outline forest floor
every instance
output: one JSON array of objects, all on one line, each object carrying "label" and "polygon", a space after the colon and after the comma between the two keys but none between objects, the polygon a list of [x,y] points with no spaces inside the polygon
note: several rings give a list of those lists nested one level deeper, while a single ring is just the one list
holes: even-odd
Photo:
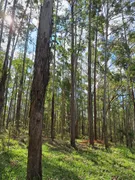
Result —
[{"label": "forest floor", "polygon": [[[52,142],[45,139],[43,145],[43,154],[42,152],[43,160],[43,180],[112,180],[135,180],[135,150],[130,150],[122,146],[118,146],[116,147],[112,146],[108,151],[104,149],[103,144],[96,143],[96,148],[94,149],[89,147],[86,141],[78,140],[77,143],[78,150],[74,150],[74,149],[70,147],[69,143],[59,140]],[[2,140],[0,144],[0,180],[25,180],[26,173],[27,159],[27,146],[24,142],[11,139],[6,142]]]}]

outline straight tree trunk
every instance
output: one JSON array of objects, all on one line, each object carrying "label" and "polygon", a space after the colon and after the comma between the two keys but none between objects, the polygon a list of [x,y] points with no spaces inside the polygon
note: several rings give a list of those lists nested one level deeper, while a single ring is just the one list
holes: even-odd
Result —
[{"label": "straight tree trunk", "polygon": [[52,100],[52,104],[51,117],[51,137],[52,141],[53,141],[55,137],[54,130],[54,122],[55,118],[54,115],[55,117],[54,110],[54,93],[53,91]]},{"label": "straight tree trunk", "polygon": [[48,84],[49,79],[49,75],[50,53],[50,39],[52,27],[52,18],[53,0],[44,0],[43,4],[41,7],[40,17],[39,22],[38,34],[37,39],[36,54],[34,68],[34,76],[32,84],[31,93],[30,117],[29,128],[29,138],[28,155],[27,176],[27,180],[42,180],[42,125],[43,123],[44,105],[46,88]]},{"label": "straight tree trunk", "polygon": [[30,28],[31,14],[32,9],[30,9],[30,14],[28,24],[26,35],[25,45],[24,49],[23,64],[21,76],[19,87],[18,94],[17,102],[16,117],[16,129],[19,133],[20,119],[21,107],[22,95],[23,91],[24,77],[25,70],[26,58],[28,46],[29,33],[30,29],[29,31]]},{"label": "straight tree trunk", "polygon": [[[77,84],[77,75],[78,61],[80,50],[82,40],[83,28],[84,28],[82,25],[80,30],[81,30],[79,37],[78,48],[78,50],[75,50],[75,66],[74,70],[75,76],[75,110],[74,115],[75,113],[75,138],[78,138],[79,132],[78,134],[79,130],[78,132],[78,126],[79,122],[77,121],[79,121],[78,112],[77,95],[77,86],[79,86],[79,84]],[[75,47],[77,47],[77,19],[75,19]],[[77,4],[77,1],[76,2]]]},{"label": "straight tree trunk", "polygon": [[[108,124],[109,130],[108,137],[112,143],[113,136],[112,138],[112,122],[111,117],[110,104],[111,106],[110,99],[110,90],[109,81],[108,84],[108,109],[107,107],[108,111],[107,109],[108,113],[107,116],[108,114]],[[114,118],[114,120],[115,120],[115,119]],[[114,122],[114,121],[113,120],[113,122]]]},{"label": "straight tree trunk", "polygon": [[8,114],[6,122],[6,129],[8,129],[9,120],[11,112],[13,101],[15,88],[17,77],[15,77],[13,86],[11,95],[11,99],[9,105]]},{"label": "straight tree trunk", "polygon": [[13,48],[12,49],[10,61],[8,71],[6,83],[6,89],[5,87],[6,91],[5,89],[4,103],[5,104],[3,116],[3,125],[4,127],[6,116],[6,112],[7,108],[5,107],[7,107],[7,103],[8,89],[9,81],[11,77],[10,71],[11,69],[12,62],[14,55],[16,45],[15,42],[15,37],[14,35],[13,42]]},{"label": "straight tree trunk", "polygon": [[63,88],[62,93],[62,130],[61,137],[63,140],[65,133],[65,91]]},{"label": "straight tree trunk", "polygon": [[71,56],[71,107],[70,105],[71,111],[71,146],[75,148],[76,144],[75,146],[75,113],[74,115],[75,111],[75,56],[74,52],[75,54],[74,49],[74,0],[72,0],[71,3],[71,17],[72,21],[71,26],[71,53],[72,51]]},{"label": "straight tree trunk", "polygon": [[17,0],[14,0],[13,3],[12,18],[12,23],[11,23],[8,37],[8,41],[6,51],[4,62],[2,70],[2,76],[0,80],[0,118],[1,118],[4,105],[4,99],[5,89],[7,77],[8,68],[9,54],[11,41],[13,33],[14,18],[15,14],[15,8],[16,10],[15,6],[17,2]]},{"label": "straight tree trunk", "polygon": [[93,147],[94,145],[94,140],[93,125],[93,121],[92,106],[92,99],[91,84],[91,60],[92,56],[91,51],[91,11],[92,1],[90,0],[89,3],[89,36],[88,51],[88,114],[89,130],[89,137],[90,143]]},{"label": "straight tree trunk", "polygon": [[[100,102],[99,98],[97,98],[97,114],[98,124],[98,128],[97,126],[98,130],[98,138],[101,139],[101,121],[102,117],[100,115]],[[99,89],[100,89],[98,85],[97,88],[97,97],[100,97],[99,96]]]},{"label": "straight tree trunk", "polygon": [[53,86],[52,101],[52,105],[51,120],[51,137],[52,141],[53,141],[55,137],[54,131],[54,127],[55,125],[54,124],[55,120],[54,122],[55,110],[55,70],[56,66],[55,68],[56,64],[55,66],[56,62],[55,63],[56,59],[56,37],[57,23],[57,17],[59,4],[59,0],[57,0],[56,11],[56,15],[55,26],[54,31],[55,31],[54,46],[54,55],[53,70]]},{"label": "straight tree trunk", "polygon": [[12,118],[13,124],[15,124],[16,110],[16,104],[17,100],[18,86],[18,77],[16,77],[15,91],[14,101],[13,112],[13,117]]},{"label": "straight tree trunk", "polygon": [[130,104],[131,100],[130,98],[131,94],[130,89],[131,82],[130,81],[130,73],[129,75],[130,70],[129,70],[131,59],[131,52],[130,47],[128,42],[127,33],[125,19],[124,14],[122,9],[122,21],[123,25],[124,41],[125,45],[126,43],[125,49],[128,59],[129,62],[127,70],[127,85],[126,89],[127,93],[129,96],[127,97],[126,108],[126,116],[125,120],[126,124],[125,129],[126,133],[126,137],[127,147],[130,147],[132,143],[129,136],[131,130],[130,123],[131,118],[130,117]]},{"label": "straight tree trunk", "polygon": [[[77,105],[77,96],[76,92],[77,88],[77,80],[76,82],[77,78],[77,67],[78,61],[76,49],[75,47],[74,52],[74,58],[75,56],[74,61],[74,75],[75,73],[74,78],[74,84],[75,82],[74,87],[74,101],[75,109],[74,113],[75,119],[75,137],[76,139],[78,135],[77,134],[78,120],[78,114],[77,110],[78,112]],[[77,25],[75,17],[74,18],[74,47],[78,46],[77,45]],[[74,10],[75,12],[75,7]]]},{"label": "straight tree trunk", "polygon": [[113,137],[113,141],[115,144],[116,146],[116,112],[115,114],[116,110],[114,107],[113,116],[113,134],[114,132]]},{"label": "straight tree trunk", "polygon": [[18,33],[16,38],[16,40],[14,35],[13,42],[13,46],[10,59],[9,65],[7,78],[6,85],[5,100],[5,105],[3,119],[3,124],[5,124],[6,112],[7,101],[8,89],[9,81],[11,77],[11,73],[10,72],[12,64],[12,59],[13,61],[14,53],[16,48],[16,44],[17,45],[21,30],[23,23],[24,18],[26,14],[27,9],[29,4],[29,2],[27,2],[26,9],[25,7],[24,13],[22,17],[21,21],[18,31]]},{"label": "straight tree trunk", "polygon": [[113,141],[112,132],[112,119],[110,111],[110,108],[108,111],[109,126],[109,129],[110,133],[109,131],[110,138],[109,136],[111,143]]},{"label": "straight tree trunk", "polygon": [[85,128],[84,117],[83,108],[82,111],[82,118],[81,116],[82,120],[82,127],[81,125],[82,131],[82,136],[86,135],[85,134]]},{"label": "straight tree trunk", "polygon": [[97,40],[98,30],[96,27],[95,45],[95,54],[94,69],[94,136],[96,141],[97,139],[97,112],[96,97],[96,73],[97,67],[96,69],[97,61]]},{"label": "straight tree trunk", "polygon": [[31,77],[28,82],[28,85],[26,93],[26,99],[25,103],[24,114],[23,118],[24,122],[23,120],[24,124],[25,129],[26,128],[28,124],[28,120],[27,122],[29,109],[29,104],[30,96],[29,98],[30,93],[30,89],[31,79]]},{"label": "straight tree trunk", "polygon": [[104,139],[105,147],[107,150],[109,146],[108,141],[107,125],[107,71],[108,55],[108,32],[109,20],[108,22],[109,7],[108,8],[109,3],[108,0],[107,0],[106,5],[107,5],[106,9],[107,7],[106,12],[107,10],[106,19],[106,30],[105,39],[106,39],[105,46],[105,63],[104,78],[104,88],[103,103],[103,131]]}]

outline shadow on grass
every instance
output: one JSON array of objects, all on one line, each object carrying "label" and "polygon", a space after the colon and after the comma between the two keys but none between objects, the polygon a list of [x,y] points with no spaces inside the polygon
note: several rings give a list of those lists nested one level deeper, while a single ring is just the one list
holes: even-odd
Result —
[{"label": "shadow on grass", "polygon": [[0,154],[0,180],[9,180],[16,179],[23,180],[25,179],[26,169],[26,168],[21,165],[21,164],[23,160],[22,158],[21,160],[21,154],[17,160],[16,157],[13,153],[9,152],[4,152]]},{"label": "shadow on grass", "polygon": [[75,149],[70,146],[70,144],[66,143],[61,142],[63,143],[60,142],[62,141],[53,140],[55,141],[49,141],[47,145],[51,151],[53,151],[60,152],[65,154],[72,153]]},{"label": "shadow on grass", "polygon": [[[47,145],[49,147],[49,151],[60,153],[62,153],[66,155],[70,154],[74,152],[75,152],[83,158],[87,159],[93,162],[95,166],[96,165],[100,164],[99,161],[98,157],[102,158],[100,157],[102,156],[100,156],[96,153],[89,150],[88,151],[88,147],[84,149],[81,149],[78,145],[78,150],[76,150],[69,145],[71,144],[63,143],[59,142],[55,140],[56,141],[49,141]],[[97,151],[96,149],[95,151]],[[106,151],[105,149],[104,151]]]},{"label": "shadow on grass", "polygon": [[91,152],[79,151],[78,154],[82,157],[93,162],[96,166],[97,165],[99,164],[99,158],[98,160],[99,155],[95,153]]},{"label": "shadow on grass", "polygon": [[81,180],[73,171],[69,170],[66,168],[64,168],[56,163],[55,165],[55,163],[51,163],[51,162],[45,159],[43,161],[43,180],[50,180],[48,179],[57,180]]}]

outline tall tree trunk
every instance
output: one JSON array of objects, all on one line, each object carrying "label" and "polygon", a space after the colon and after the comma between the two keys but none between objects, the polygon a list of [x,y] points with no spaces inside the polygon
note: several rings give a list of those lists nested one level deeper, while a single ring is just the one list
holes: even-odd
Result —
[{"label": "tall tree trunk", "polygon": [[30,93],[30,89],[31,79],[31,77],[28,82],[28,85],[26,93],[26,99],[25,103],[24,114],[23,118],[24,122],[24,127],[26,128],[28,124],[28,120],[27,122],[28,118],[29,107],[29,103],[30,97],[29,98]]},{"label": "tall tree trunk", "polygon": [[[108,84],[108,109],[107,107],[108,115],[107,113],[108,119],[108,124],[109,130],[108,137],[112,143],[112,138],[113,140],[112,135],[112,125],[111,114],[110,107],[111,103],[110,98],[110,90],[109,81]],[[114,118],[114,120],[115,120],[115,119]]]},{"label": "tall tree trunk", "polygon": [[24,11],[24,13],[22,17],[21,21],[18,31],[18,33],[16,38],[16,40],[14,35],[13,42],[13,48],[12,48],[10,60],[9,65],[7,78],[6,85],[5,99],[4,97],[5,101],[4,99],[5,102],[5,105],[3,119],[3,124],[5,124],[6,112],[7,101],[8,89],[9,81],[11,77],[11,72],[10,72],[12,64],[13,59],[14,57],[14,53],[16,48],[16,44],[17,45],[21,30],[23,23],[24,18],[26,14],[26,11],[28,7],[29,3],[29,2],[28,0],[26,7]]},{"label": "tall tree trunk", "polygon": [[126,116],[125,120],[126,124],[125,129],[126,133],[126,137],[127,147],[130,147],[131,144],[129,135],[131,130],[130,123],[130,100],[131,102],[130,97],[131,93],[130,92],[130,83],[131,85],[130,78],[130,73],[129,75],[130,69],[129,71],[131,60],[131,55],[130,48],[128,42],[127,33],[125,19],[123,11],[123,8],[122,11],[122,21],[123,25],[124,41],[125,45],[126,43],[125,50],[128,58],[129,64],[128,62],[127,75],[127,85],[126,89],[127,93],[129,96],[127,97],[126,110]]},{"label": "tall tree trunk", "polygon": [[[75,50],[74,55],[75,53],[75,66],[74,70],[75,76],[75,113],[74,111],[75,117],[75,138],[78,138],[79,135],[78,130],[78,126],[79,122],[78,122],[79,120],[78,113],[79,115],[78,111],[77,96],[77,86],[79,86],[79,82],[77,85],[77,77],[78,79],[77,75],[78,61],[80,50],[82,40],[83,28],[85,27],[81,26],[80,30],[81,30],[79,37],[78,48],[78,50]],[[75,19],[75,47],[77,47],[77,19]],[[76,2],[77,4],[77,1]]]},{"label": "tall tree trunk", "polygon": [[54,123],[55,119],[54,115],[55,117],[54,110],[54,93],[53,91],[52,100],[52,104],[51,117],[51,137],[52,141],[53,141],[55,137],[54,130]]},{"label": "tall tree trunk", "polygon": [[[78,134],[77,130],[78,126],[78,114],[77,110],[78,112],[77,105],[77,93],[76,95],[77,91],[76,92],[77,88],[77,65],[78,61],[76,49],[75,47],[74,52],[74,58],[75,56],[74,61],[74,84],[75,82],[74,87],[74,101],[75,109],[74,113],[75,119],[75,138],[77,138]],[[74,47],[78,46],[77,45],[77,25],[75,17],[74,18]],[[75,12],[75,7],[74,10]]]},{"label": "tall tree trunk", "polygon": [[41,163],[42,157],[42,128],[44,109],[45,94],[49,79],[49,75],[50,53],[50,48],[49,48],[51,32],[52,28],[52,18],[53,0],[44,0],[44,2],[41,8],[41,12],[40,15],[38,32],[37,41],[36,54],[34,68],[34,76],[32,84],[31,93],[30,117],[29,128],[29,140],[28,155],[27,176],[27,180],[32,180],[36,179],[38,180],[42,180],[42,161]]},{"label": "tall tree trunk", "polygon": [[63,88],[62,93],[62,118],[61,116],[62,120],[62,130],[61,137],[63,140],[65,133],[65,91]]},{"label": "tall tree trunk", "polygon": [[14,101],[13,114],[13,119],[12,117],[13,124],[15,124],[16,110],[16,104],[17,100],[18,86],[18,77],[16,77],[15,91]]},{"label": "tall tree trunk", "polygon": [[55,28],[54,26],[54,30],[55,34],[54,41],[54,55],[53,70],[53,86],[52,101],[52,105],[51,120],[51,137],[52,141],[53,141],[55,137],[54,131],[54,127],[55,125],[54,124],[55,120],[54,122],[55,110],[55,68],[56,64],[55,66],[56,62],[55,63],[56,59],[56,37],[57,23],[57,17],[59,4],[59,0],[57,0],[56,11]]},{"label": "tall tree trunk", "polygon": [[14,35],[13,42],[13,48],[12,49],[10,61],[8,71],[6,85],[5,95],[4,100],[4,105],[5,103],[4,107],[3,120],[3,125],[4,127],[6,117],[6,113],[7,107],[6,109],[7,105],[7,101],[8,91],[9,81],[11,77],[10,71],[11,67],[14,54],[16,44],[14,43],[15,41],[15,37]]},{"label": "tall tree trunk", "polygon": [[18,94],[17,104],[16,115],[16,129],[19,133],[20,119],[21,107],[22,95],[23,91],[24,77],[25,70],[26,58],[28,46],[29,33],[30,29],[29,31],[30,28],[31,14],[32,9],[30,9],[30,14],[28,24],[26,35],[25,45],[24,49],[23,64],[21,76],[19,87]]},{"label": "tall tree trunk", "polygon": [[0,118],[1,118],[4,105],[4,99],[5,89],[7,77],[8,68],[9,54],[10,46],[13,33],[14,18],[15,14],[15,8],[16,10],[15,6],[17,2],[17,0],[14,0],[13,3],[12,18],[12,23],[11,23],[8,37],[8,41],[6,51],[4,62],[2,70],[2,76],[0,82]]},{"label": "tall tree trunk", "polygon": [[8,129],[9,120],[11,112],[13,100],[14,96],[15,86],[17,82],[15,81],[17,81],[17,77],[15,77],[13,86],[11,95],[11,99],[9,105],[8,114],[6,122],[6,129]]},{"label": "tall tree trunk", "polygon": [[[97,130],[98,128],[98,138],[101,139],[101,121],[102,117],[100,115],[100,102],[99,98],[97,98],[97,113],[98,125]],[[97,88],[97,97],[100,97],[99,96],[99,89],[100,89],[98,85]]]},{"label": "tall tree trunk", "polygon": [[91,84],[91,62],[92,54],[91,50],[92,52],[91,47],[91,32],[92,34],[91,27],[91,17],[92,17],[91,13],[92,1],[90,0],[89,3],[89,36],[88,51],[88,114],[89,130],[89,135],[90,143],[93,147],[94,145],[94,140],[93,125],[93,121],[92,106],[92,99]]},{"label": "tall tree trunk", "polygon": [[85,126],[84,119],[84,115],[83,111],[84,112],[82,107],[82,118],[81,116],[82,120],[82,126],[81,124],[82,132],[82,136],[86,135],[85,134]]},{"label": "tall tree trunk", "polygon": [[114,109],[113,114],[113,141],[115,144],[116,146],[116,117],[117,119],[116,114],[116,110],[114,106],[113,111]]},{"label": "tall tree trunk", "polygon": [[105,40],[106,38],[105,45],[105,63],[104,78],[104,88],[103,103],[103,132],[104,138],[105,148],[107,149],[109,147],[108,140],[107,125],[107,71],[108,55],[108,31],[109,23],[108,19],[109,9],[109,4],[108,0],[107,0],[106,5],[107,5],[106,9],[107,7],[106,12],[107,12],[106,17],[106,31]]},{"label": "tall tree trunk", "polygon": [[[96,97],[96,75],[97,67],[96,69],[97,61],[97,43],[98,29],[96,28],[95,43],[95,54],[94,69],[94,136],[96,141],[97,139],[97,112]],[[98,27],[98,24],[97,25]]]},{"label": "tall tree trunk", "polygon": [[110,138],[109,136],[111,143],[113,141],[112,132],[112,119],[110,109],[109,107],[108,113],[109,125],[109,129],[110,133],[109,131]]},{"label": "tall tree trunk", "polygon": [[74,147],[75,147],[75,113],[74,115],[75,109],[75,56],[74,52],[75,54],[74,49],[74,0],[72,0],[71,3],[71,17],[72,21],[71,26],[71,51],[72,49],[71,54],[71,107],[70,105],[71,111],[71,146]]}]

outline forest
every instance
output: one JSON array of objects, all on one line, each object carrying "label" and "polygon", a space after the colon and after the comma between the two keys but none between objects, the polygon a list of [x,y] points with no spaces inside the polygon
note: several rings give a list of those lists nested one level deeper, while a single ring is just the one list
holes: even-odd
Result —
[{"label": "forest", "polygon": [[0,180],[100,180],[135,180],[135,73],[135,0],[0,0]]}]

